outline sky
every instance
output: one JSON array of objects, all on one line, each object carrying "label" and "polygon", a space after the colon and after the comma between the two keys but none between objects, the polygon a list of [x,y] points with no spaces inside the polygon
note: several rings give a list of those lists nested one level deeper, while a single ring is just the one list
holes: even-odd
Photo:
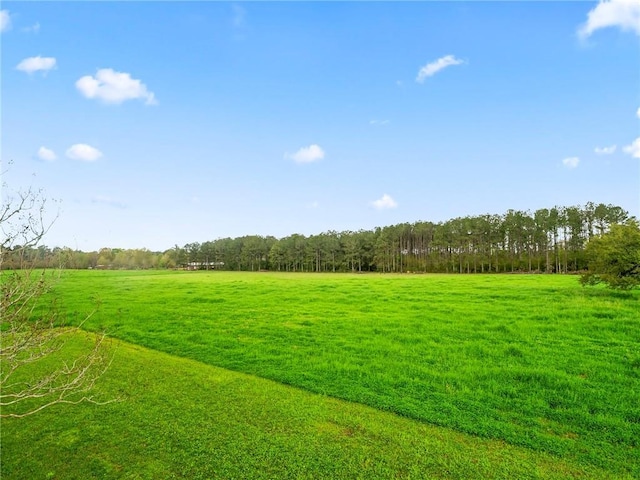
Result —
[{"label": "sky", "polygon": [[598,2],[150,2],[1,2],[0,24],[2,201],[27,188],[42,190],[53,225],[43,240],[46,245],[93,251],[104,247],[164,250],[177,245],[247,235],[275,236],[366,229],[406,222],[441,221],[463,216],[584,204],[589,201],[618,205],[640,218],[640,3],[634,0],[613,0]]}]

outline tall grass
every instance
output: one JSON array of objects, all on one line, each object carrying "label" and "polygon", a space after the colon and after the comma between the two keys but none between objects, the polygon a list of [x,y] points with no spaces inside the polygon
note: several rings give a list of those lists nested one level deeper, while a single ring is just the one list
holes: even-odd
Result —
[{"label": "tall grass", "polygon": [[[75,406],[59,405],[24,419],[3,419],[0,430],[2,449],[0,470],[2,480],[65,479],[164,479],[417,479],[555,479],[574,478],[598,480],[620,478],[610,472],[495,440],[483,439],[422,423],[368,407],[314,394],[266,380],[145,349],[138,346],[116,342],[117,348],[111,368],[99,382],[96,390],[103,399],[122,398],[119,402],[101,406],[86,404]],[[79,337],[67,344],[71,356],[90,347],[90,343]]]},{"label": "tall grass", "polygon": [[581,288],[575,277],[514,275],[468,276],[413,276],[123,272],[75,272],[67,274],[57,289],[63,307],[71,314],[91,308],[91,301],[98,300],[103,305],[88,327],[106,327],[117,337],[153,349],[292,385],[309,391],[356,402],[425,422],[571,459],[619,474],[640,476],[640,321],[638,292],[622,294],[599,288]]}]

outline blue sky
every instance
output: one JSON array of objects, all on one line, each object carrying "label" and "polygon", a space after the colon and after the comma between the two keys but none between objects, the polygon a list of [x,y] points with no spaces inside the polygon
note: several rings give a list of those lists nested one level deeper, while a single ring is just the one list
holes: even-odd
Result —
[{"label": "blue sky", "polygon": [[3,197],[26,187],[44,188],[46,197],[58,201],[49,211],[60,213],[44,242],[50,246],[67,246],[87,251],[107,247],[163,249],[187,243],[253,234],[282,236],[357,229],[421,220],[440,221],[460,216],[600,202],[617,204],[640,217],[640,4],[632,0],[613,0],[605,2],[317,2],[134,2],[2,2],[1,26]]}]

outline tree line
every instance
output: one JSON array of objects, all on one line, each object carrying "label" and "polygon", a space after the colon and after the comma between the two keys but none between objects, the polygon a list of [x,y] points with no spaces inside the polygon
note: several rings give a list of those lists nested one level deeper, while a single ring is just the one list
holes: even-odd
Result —
[{"label": "tree line", "polygon": [[84,252],[67,248],[49,248],[45,246],[17,250],[22,257],[6,255],[3,268],[16,268],[24,262],[36,267],[128,269],[172,269],[176,268],[217,269],[236,271],[334,272],[437,273],[485,273],[520,272],[565,273],[583,271],[586,267],[585,247],[589,240],[610,230],[611,226],[626,221],[630,215],[619,206],[590,203],[583,206],[557,207],[529,211],[509,210],[502,215],[490,214],[454,218],[443,222],[420,221],[356,231],[329,231],[309,236],[294,234],[281,238],[253,235],[189,243],[160,252],[138,249],[103,248],[93,252]]}]

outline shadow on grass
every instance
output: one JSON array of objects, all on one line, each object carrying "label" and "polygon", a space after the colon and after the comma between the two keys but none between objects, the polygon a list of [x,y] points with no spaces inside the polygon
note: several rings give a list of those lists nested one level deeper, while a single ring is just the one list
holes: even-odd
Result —
[{"label": "shadow on grass", "polygon": [[640,289],[624,290],[618,290],[612,289],[602,286],[583,286],[582,291],[586,297],[599,298],[612,298],[622,300],[640,300]]},{"label": "shadow on grass", "polygon": [[573,297],[583,297],[588,299],[631,301],[636,301],[640,300],[640,288],[636,288],[627,290],[617,289],[611,288],[601,284],[593,285],[582,285],[578,283],[578,288],[573,287],[567,288],[549,288],[545,289],[545,293],[560,297],[570,298]]}]

